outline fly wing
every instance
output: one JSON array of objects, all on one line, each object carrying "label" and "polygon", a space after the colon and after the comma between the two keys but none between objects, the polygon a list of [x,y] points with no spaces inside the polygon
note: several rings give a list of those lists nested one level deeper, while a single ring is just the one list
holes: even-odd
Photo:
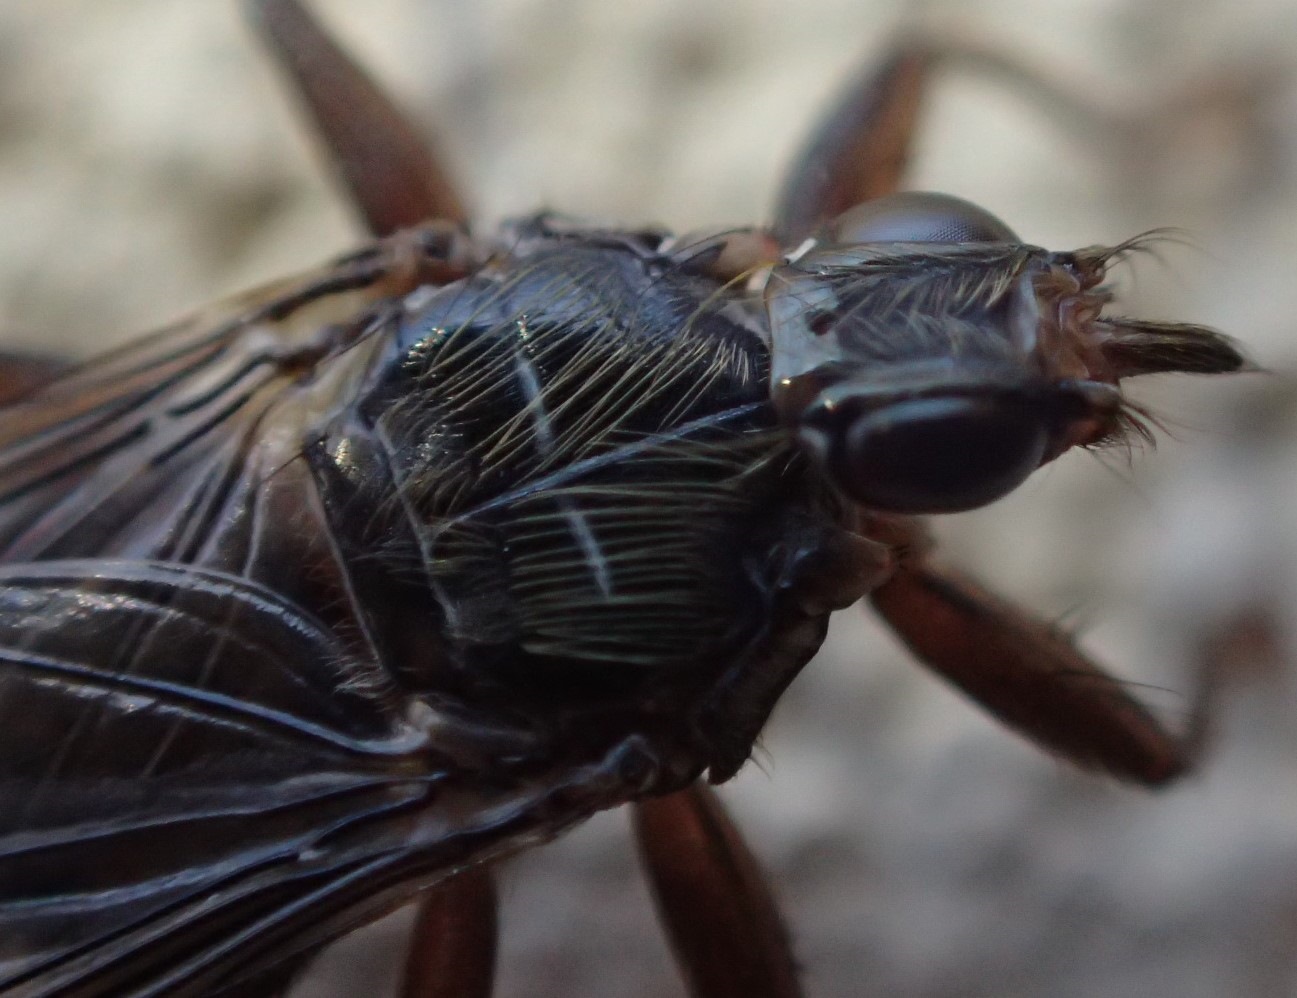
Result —
[{"label": "fly wing", "polygon": [[166,330],[85,365],[0,411],[0,564],[87,558],[167,561],[222,571],[266,587],[315,614],[347,641],[352,653],[385,661],[366,608],[356,599],[347,559],[339,551],[330,499],[323,495],[303,453],[334,424],[347,419],[366,379],[385,356],[390,324],[411,284],[426,278],[438,251],[420,230],[386,241],[315,273],[218,304]]},{"label": "fly wing", "polygon": [[158,563],[53,562],[0,568],[0,987],[38,995],[92,981],[99,992],[123,993],[156,976],[178,982],[213,969],[250,925],[287,932],[308,896],[342,891],[346,877],[406,850],[391,833],[401,814],[433,796],[440,774],[388,686],[315,621],[272,593],[225,575]]},{"label": "fly wing", "polygon": [[238,983],[309,950],[464,864],[507,848],[521,836],[544,837],[589,812],[581,792],[594,788],[589,769],[565,780],[543,771],[513,780],[505,767],[490,786],[436,749],[432,707],[399,694],[376,668],[358,660],[319,622],[273,593],[222,573],[154,562],[70,561],[0,567],[0,990],[7,995],[197,993]]},{"label": "fly wing", "polygon": [[[303,433],[349,399],[350,381],[363,373],[368,335],[396,305],[384,282],[392,266],[380,247],[363,258],[220,305],[75,371],[4,410],[0,425],[0,560],[25,561],[100,555],[216,563],[222,562],[215,537],[249,502],[253,489],[300,452]],[[222,567],[238,569],[228,551]]]}]

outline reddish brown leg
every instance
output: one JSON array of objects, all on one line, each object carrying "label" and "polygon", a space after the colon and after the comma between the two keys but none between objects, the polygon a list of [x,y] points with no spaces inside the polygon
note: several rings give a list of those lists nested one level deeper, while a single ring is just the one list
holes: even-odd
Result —
[{"label": "reddish brown leg", "polygon": [[1291,72],[1284,66],[1264,60],[1245,66],[1229,66],[1194,77],[1176,91],[1103,104],[1095,101],[1091,87],[1060,79],[1048,69],[991,47],[965,41],[932,41],[926,46],[932,63],[988,79],[1030,100],[1048,119],[1061,125],[1088,147],[1107,149],[1118,143],[1140,155],[1176,147],[1183,134],[1223,129],[1264,159],[1264,125],[1256,110],[1283,90]]},{"label": "reddish brown leg", "polygon": [[878,68],[870,68],[852,80],[814,130],[791,165],[777,204],[772,231],[783,246],[790,246],[848,208],[899,189],[911,151],[926,90],[938,69],[955,69],[995,81],[1023,95],[1091,147],[1111,149],[1114,145],[1138,156],[1175,147],[1183,135],[1210,126],[1229,129],[1241,143],[1262,147],[1265,141],[1255,110],[1268,96],[1281,91],[1282,72],[1269,64],[1205,76],[1179,92],[1137,105],[1105,107],[1095,102],[1085,87],[1062,83],[1048,70],[968,42],[909,39],[894,46],[892,53]]},{"label": "reddish brown leg", "polygon": [[907,45],[899,47],[879,68],[869,68],[850,82],[811,134],[791,166],[777,202],[773,226],[774,235],[786,247],[815,230],[817,226],[853,206],[898,190],[910,153],[932,60],[925,46]]},{"label": "reddish brown leg", "polygon": [[667,796],[642,800],[634,806],[637,840],[658,910],[693,998],[798,998],[801,994],[790,941],[771,892],[759,866],[713,790],[697,782],[685,790]]},{"label": "reddish brown leg", "polygon": [[815,230],[820,224],[861,203],[899,190],[910,157],[926,92],[938,68],[955,68],[993,79],[1020,92],[1084,138],[1112,140],[1115,133],[1124,133],[1135,120],[1106,112],[1086,99],[1082,93],[1059,84],[1050,75],[998,52],[965,43],[943,43],[935,39],[906,39],[896,45],[879,67],[870,67],[851,80],[809,137],[790,168],[775,213],[774,233],[786,247]]},{"label": "reddish brown leg", "polygon": [[401,991],[403,998],[488,998],[492,994],[498,932],[496,893],[492,875],[488,869],[478,865],[432,887],[423,895],[413,933]]},{"label": "reddish brown leg", "polygon": [[1149,785],[1161,785],[1184,773],[1194,763],[1203,735],[1207,710],[1206,688],[1199,696],[1186,735],[1170,735],[1117,681],[1079,653],[1065,635],[959,576],[918,561],[905,565],[869,598],[906,644],[924,662],[994,714],[998,719],[1046,748],[1079,765]]},{"label": "reddish brown leg", "polygon": [[340,48],[296,0],[248,0],[252,16],[275,58],[293,83],[335,173],[373,235],[383,235],[433,219],[464,223],[468,214],[445,169],[386,94]]}]

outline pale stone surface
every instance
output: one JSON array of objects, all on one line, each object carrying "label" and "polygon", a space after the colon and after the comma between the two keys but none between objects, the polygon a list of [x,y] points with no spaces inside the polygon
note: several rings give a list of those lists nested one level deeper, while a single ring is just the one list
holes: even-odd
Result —
[{"label": "pale stone surface", "polygon": [[[1199,776],[1156,799],[1071,773],[1018,742],[913,667],[875,623],[845,613],[827,650],[787,697],[759,757],[726,792],[788,904],[812,995],[1268,997],[1297,990],[1297,682],[1283,667],[1261,672],[1221,707],[1214,750]],[[1241,337],[1278,376],[1208,384],[1169,379],[1141,393],[1176,429],[1153,456],[1067,459],[994,508],[939,525],[948,553],[1039,611],[1083,624],[1085,646],[1135,681],[1170,719],[1185,709],[1186,668],[1203,633],[1246,607],[1264,607],[1278,622],[1281,666],[1293,661],[1297,599],[1297,335],[1297,133],[1292,79],[1283,78],[1258,116],[1262,142],[1250,141],[1246,114],[1226,111],[1173,135],[1145,129],[1140,142],[1084,139],[993,85],[954,77],[933,103],[914,185],[951,190],[992,207],[1029,240],[1061,248],[1115,239],[1164,223],[1186,228],[1202,252],[1170,250],[1168,268],[1142,262],[1130,310],[1214,323]],[[11,342],[90,352],[170,317],[190,305],[316,262],[353,242],[356,230],[315,175],[309,154],[231,2],[51,0],[0,5],[0,323]],[[863,0],[650,3],[415,0],[319,4],[341,33],[439,132],[487,217],[548,205],[596,217],[682,226],[757,220],[769,202],[780,165],[832,86],[862,53],[877,52],[911,5]],[[926,17],[1052,67],[1117,107],[1132,108],[1211,70],[1297,66],[1297,11],[1281,1],[1172,3],[928,2]],[[630,861],[623,816],[608,815],[506,870],[502,995],[666,996],[680,993]],[[401,915],[330,952],[299,994],[370,995],[398,940]]]}]

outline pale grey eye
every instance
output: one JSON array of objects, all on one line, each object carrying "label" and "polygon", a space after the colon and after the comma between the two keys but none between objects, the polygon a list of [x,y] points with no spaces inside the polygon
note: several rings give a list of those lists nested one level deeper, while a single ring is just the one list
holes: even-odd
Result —
[{"label": "pale grey eye", "polygon": [[834,243],[843,244],[883,242],[931,242],[942,243],[1019,242],[1018,237],[1006,224],[986,210],[960,198],[933,192],[903,192],[875,199],[852,208],[837,217],[829,226],[829,233]]}]

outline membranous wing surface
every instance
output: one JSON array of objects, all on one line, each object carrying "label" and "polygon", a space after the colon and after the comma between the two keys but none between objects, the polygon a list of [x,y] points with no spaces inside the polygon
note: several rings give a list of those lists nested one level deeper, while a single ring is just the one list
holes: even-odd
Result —
[{"label": "membranous wing surface", "polygon": [[225,306],[77,371],[4,411],[0,444],[0,985],[20,994],[222,989],[254,978],[455,869],[544,836],[647,789],[683,785],[707,764],[737,768],[756,732],[712,733],[699,705],[745,661],[803,662],[820,642],[826,608],[807,614],[791,596],[796,560],[771,538],[799,538],[827,518],[771,420],[767,348],[733,297],[688,253],[665,253],[660,235],[569,230],[540,218],[520,224],[504,249],[461,267],[435,230],[397,237],[319,274]]}]

